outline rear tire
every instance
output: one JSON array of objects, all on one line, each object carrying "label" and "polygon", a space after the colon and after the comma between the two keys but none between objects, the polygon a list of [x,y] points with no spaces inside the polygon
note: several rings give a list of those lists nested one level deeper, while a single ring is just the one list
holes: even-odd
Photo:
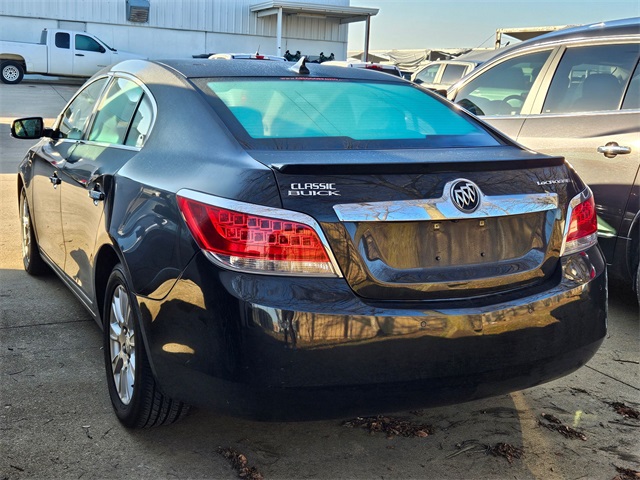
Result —
[{"label": "rear tire", "polygon": [[105,365],[109,394],[116,415],[122,424],[130,428],[143,428],[173,423],[187,414],[188,406],[181,402],[172,400],[160,392],[150,367],[143,342],[135,300],[128,285],[122,264],[118,264],[114,268],[107,283],[103,316],[103,345]]},{"label": "rear tire", "polygon": [[0,63],[0,78],[4,84],[17,84],[21,82],[24,76],[24,68],[22,64],[16,61],[11,60],[7,60]]},{"label": "rear tire", "polygon": [[23,265],[26,272],[31,275],[38,276],[47,272],[48,268],[41,256],[40,251],[35,236],[29,207],[26,196],[26,192],[23,187],[20,197],[21,235]]}]

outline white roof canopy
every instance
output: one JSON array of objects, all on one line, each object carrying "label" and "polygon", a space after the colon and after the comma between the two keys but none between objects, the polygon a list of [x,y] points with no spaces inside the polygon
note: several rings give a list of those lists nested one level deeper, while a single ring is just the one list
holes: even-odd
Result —
[{"label": "white roof canopy", "polygon": [[566,28],[574,25],[563,25],[559,26],[526,27],[520,28],[504,28],[496,29],[495,49],[500,48],[501,44],[502,35],[507,35],[517,39],[523,41],[554,31]]},{"label": "white roof canopy", "polygon": [[317,18],[335,18],[339,19],[341,24],[365,21],[371,16],[375,16],[380,10],[376,8],[369,8],[307,3],[303,2],[279,1],[269,1],[250,6],[250,10],[257,13],[259,17],[277,15],[280,9],[284,14],[295,15]]},{"label": "white roof canopy", "polygon": [[278,55],[281,55],[282,23],[282,18],[283,14],[322,19],[338,19],[340,24],[345,24],[363,21],[366,22],[364,52],[365,60],[368,53],[370,24],[370,18],[378,13],[380,9],[374,8],[370,8],[296,2],[288,1],[275,1],[273,0],[256,4],[251,6],[250,10],[258,15],[259,18],[273,15],[277,15],[277,43]]}]

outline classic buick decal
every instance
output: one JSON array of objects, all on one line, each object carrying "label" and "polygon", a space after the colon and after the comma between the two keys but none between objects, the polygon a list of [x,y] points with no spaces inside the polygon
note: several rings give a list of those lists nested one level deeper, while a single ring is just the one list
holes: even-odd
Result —
[{"label": "classic buick decal", "polygon": [[340,194],[336,187],[336,183],[292,183],[288,192],[288,196],[340,196]]}]

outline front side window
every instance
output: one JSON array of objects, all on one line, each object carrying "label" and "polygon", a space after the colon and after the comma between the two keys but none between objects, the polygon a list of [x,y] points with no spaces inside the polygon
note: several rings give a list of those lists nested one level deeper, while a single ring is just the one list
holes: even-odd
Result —
[{"label": "front side window", "polygon": [[543,113],[561,113],[615,110],[619,109],[625,87],[637,62],[639,53],[638,44],[621,44],[617,45],[599,45],[568,48],[564,54],[555,73],[543,106]]},{"label": "front side window", "polygon": [[143,94],[142,88],[134,82],[130,80],[122,78],[116,78],[109,87],[97,113],[89,134],[89,140],[103,143],[116,144],[124,144],[129,130],[129,126]]},{"label": "front side window", "polygon": [[435,82],[435,79],[439,70],[441,66],[440,64],[436,64],[428,66],[418,73],[414,81],[419,84],[424,83],[430,84]]},{"label": "front side window", "polygon": [[59,138],[79,139],[81,138],[102,91],[107,81],[107,78],[102,78],[90,84],[81,91],[63,113],[58,129]]},{"label": "front side window", "polygon": [[455,102],[477,115],[495,116],[516,115],[520,113],[533,84],[550,54],[551,50],[526,54],[506,60],[484,71],[460,89],[455,98]]},{"label": "front side window", "polygon": [[75,49],[77,50],[97,52],[103,52],[104,50],[102,46],[96,41],[92,38],[84,35],[75,35]]},{"label": "front side window", "polygon": [[[352,148],[368,148],[355,142],[387,142],[389,147],[470,146],[499,145],[498,141],[478,123],[454,110],[443,101],[409,84],[399,83],[349,81],[338,79],[282,78],[250,80],[199,80],[201,89],[208,93],[214,107],[225,118],[228,111],[251,139],[259,141],[253,145],[267,146],[269,141],[281,139],[293,140],[300,139],[310,146],[301,148],[331,148],[330,145],[348,145]],[[298,149],[289,140],[285,148]]]}]

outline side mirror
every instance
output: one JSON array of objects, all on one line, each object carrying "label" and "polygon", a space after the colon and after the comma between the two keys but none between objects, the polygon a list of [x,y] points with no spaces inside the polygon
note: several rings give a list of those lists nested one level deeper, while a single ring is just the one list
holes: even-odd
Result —
[{"label": "side mirror", "polygon": [[43,118],[39,117],[31,117],[27,118],[23,118],[14,120],[11,126],[11,136],[18,139],[38,139],[44,136],[49,136],[53,133],[51,129],[45,128]]},{"label": "side mirror", "polygon": [[106,51],[106,50],[101,44],[99,49],[100,53],[105,53]]}]

